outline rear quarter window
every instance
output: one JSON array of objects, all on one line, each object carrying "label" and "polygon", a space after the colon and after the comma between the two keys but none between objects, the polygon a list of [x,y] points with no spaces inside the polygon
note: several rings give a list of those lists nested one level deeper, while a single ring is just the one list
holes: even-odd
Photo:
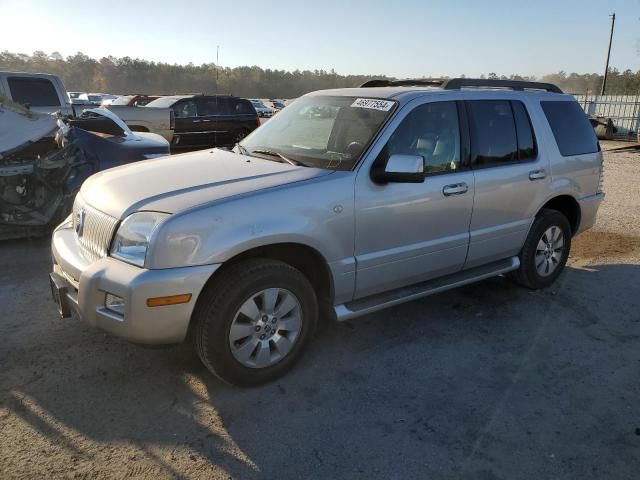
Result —
[{"label": "rear quarter window", "polygon": [[593,153],[598,151],[598,142],[593,129],[586,115],[583,110],[577,102],[567,101],[542,101],[541,106],[549,123],[560,152],[562,156],[571,156],[583,154]]},{"label": "rear quarter window", "polygon": [[254,107],[250,101],[243,99],[235,99],[234,104],[233,113],[237,114],[252,115],[257,115]]}]

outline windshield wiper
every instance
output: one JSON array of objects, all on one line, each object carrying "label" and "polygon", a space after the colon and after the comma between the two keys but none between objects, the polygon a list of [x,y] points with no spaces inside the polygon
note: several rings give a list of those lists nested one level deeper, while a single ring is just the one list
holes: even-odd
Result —
[{"label": "windshield wiper", "polygon": [[249,151],[243,146],[239,143],[236,143],[233,147],[238,149],[238,153],[242,155],[250,155]]},{"label": "windshield wiper", "polygon": [[290,159],[285,156],[281,153],[273,150],[263,149],[255,149],[250,152],[253,154],[257,153],[258,154],[266,155],[274,157],[279,157],[282,161],[291,165],[298,166],[307,166],[299,161]]}]

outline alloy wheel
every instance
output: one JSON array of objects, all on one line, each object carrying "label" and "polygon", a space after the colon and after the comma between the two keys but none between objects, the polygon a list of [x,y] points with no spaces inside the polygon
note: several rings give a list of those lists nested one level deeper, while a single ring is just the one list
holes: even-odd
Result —
[{"label": "alloy wheel", "polygon": [[537,273],[543,277],[549,276],[556,270],[562,259],[565,244],[564,240],[564,236],[561,228],[557,226],[550,226],[542,235],[537,245],[535,255],[535,264]]},{"label": "alloy wheel", "polygon": [[292,292],[281,288],[268,288],[255,293],[242,304],[235,315],[229,331],[229,344],[234,358],[244,366],[252,368],[266,368],[279,362],[290,352],[299,336],[302,326],[302,308],[299,300]]}]

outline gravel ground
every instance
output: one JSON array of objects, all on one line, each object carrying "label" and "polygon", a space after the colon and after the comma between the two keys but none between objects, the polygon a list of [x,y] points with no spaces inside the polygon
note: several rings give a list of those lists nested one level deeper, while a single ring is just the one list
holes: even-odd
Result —
[{"label": "gravel ground", "polygon": [[253,390],[225,386],[207,373],[187,347],[151,349],[134,346],[73,321],[59,321],[49,297],[47,274],[50,267],[47,241],[4,242],[0,253],[0,478],[349,478],[510,479],[593,478],[638,479],[640,468],[640,198],[640,153],[606,153],[606,197],[596,228],[576,238],[569,266],[553,289],[528,292],[499,277],[371,315],[349,324],[331,325],[321,334],[299,366],[282,380]]}]

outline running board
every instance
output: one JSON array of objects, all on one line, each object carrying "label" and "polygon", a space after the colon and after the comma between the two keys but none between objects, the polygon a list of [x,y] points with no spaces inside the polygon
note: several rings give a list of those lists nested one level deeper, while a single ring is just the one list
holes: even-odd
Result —
[{"label": "running board", "polygon": [[335,307],[336,316],[338,321],[344,321],[381,310],[389,307],[468,284],[481,280],[489,278],[515,270],[521,265],[518,256],[507,259],[455,273],[439,278],[355,300]]}]

